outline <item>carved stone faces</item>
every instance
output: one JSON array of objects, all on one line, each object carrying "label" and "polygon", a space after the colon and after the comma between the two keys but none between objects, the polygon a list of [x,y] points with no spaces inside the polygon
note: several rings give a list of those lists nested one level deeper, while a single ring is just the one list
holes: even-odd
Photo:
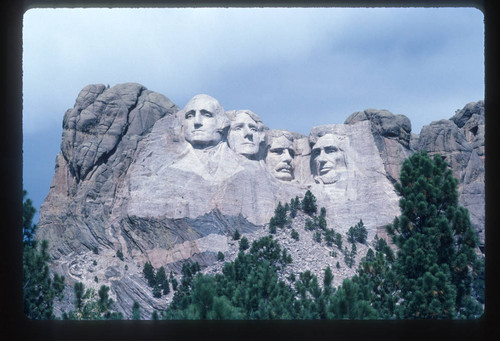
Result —
[{"label": "carved stone faces", "polygon": [[329,184],[336,182],[338,178],[335,171],[346,167],[345,155],[343,151],[339,146],[340,139],[336,136],[332,134],[326,134],[318,139],[312,148],[311,155],[311,166],[313,175],[324,183]]},{"label": "carved stone faces", "polygon": [[229,121],[226,116],[222,107],[218,101],[212,97],[207,95],[197,95],[190,100],[181,112],[181,117],[185,139],[195,148],[202,149],[217,145],[223,140],[224,129],[228,126]]},{"label": "carved stone faces", "polygon": [[269,171],[278,179],[284,181],[290,181],[294,179],[294,167],[292,161],[294,157],[295,153],[292,140],[289,139],[284,135],[272,138],[272,139],[268,147],[266,162]]},{"label": "carved stone faces", "polygon": [[237,153],[251,159],[257,159],[259,152],[261,143],[265,141],[265,135],[263,131],[263,126],[262,122],[258,116],[248,110],[240,110],[228,112],[227,113],[231,120],[228,136],[228,142],[230,147]]}]

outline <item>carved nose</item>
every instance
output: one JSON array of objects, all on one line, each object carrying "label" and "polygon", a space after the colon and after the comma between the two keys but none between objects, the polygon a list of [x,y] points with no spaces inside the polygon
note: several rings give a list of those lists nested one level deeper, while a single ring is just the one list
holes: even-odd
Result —
[{"label": "carved nose", "polygon": [[292,159],[290,154],[288,150],[286,148],[285,151],[283,153],[282,161],[288,163],[290,163]]},{"label": "carved nose", "polygon": [[248,139],[249,141],[253,141],[253,134],[249,129],[245,128],[244,129],[244,138]]},{"label": "carved nose", "polygon": [[317,157],[317,160],[321,162],[323,165],[326,162],[325,155],[324,149],[323,151],[322,149]]},{"label": "carved nose", "polygon": [[200,113],[198,112],[197,111],[194,117],[194,120],[193,120],[195,127],[200,127],[202,126],[202,122]]}]

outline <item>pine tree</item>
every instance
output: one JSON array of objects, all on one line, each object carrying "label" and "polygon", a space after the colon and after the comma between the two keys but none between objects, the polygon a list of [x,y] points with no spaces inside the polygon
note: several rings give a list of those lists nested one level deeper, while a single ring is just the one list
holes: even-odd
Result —
[{"label": "pine tree", "polygon": [[[50,273],[48,264],[50,259],[48,252],[48,241],[44,240],[40,243],[34,240],[34,235],[37,228],[33,223],[33,216],[36,211],[30,199],[25,199],[23,203],[23,271],[23,294],[24,312],[27,317],[33,319],[54,319],[53,306],[55,298],[62,299],[64,287],[64,277],[54,273],[52,279]],[[23,200],[26,196],[27,192],[23,190]]]},{"label": "pine tree", "polygon": [[287,214],[287,209],[279,202],[274,212],[274,224],[278,227],[282,228],[288,223]]},{"label": "pine tree", "polygon": [[240,251],[244,251],[248,249],[250,247],[248,239],[245,237],[243,237],[240,241],[239,249]]},{"label": "pine tree", "polygon": [[317,212],[316,197],[312,194],[310,190],[307,190],[304,197],[302,201],[302,210],[307,214],[311,216]]},{"label": "pine tree", "polygon": [[217,255],[217,260],[220,261],[224,261],[225,258],[224,253],[223,254],[220,250]]},{"label": "pine tree", "polygon": [[143,273],[150,287],[154,287],[156,283],[155,272],[154,268],[153,267],[150,262],[146,262],[143,269]]},{"label": "pine tree", "polygon": [[36,210],[33,206],[32,199],[26,198],[28,193],[26,190],[23,190],[23,224],[22,228],[23,236],[23,245],[28,246],[32,246],[35,234],[37,229],[37,225],[33,223],[33,218]]},{"label": "pine tree", "polygon": [[132,319],[135,320],[140,320],[141,318],[140,310],[140,306],[138,302],[136,301],[134,301],[132,308]]},{"label": "pine tree", "polygon": [[237,228],[233,234],[233,240],[239,240],[241,236],[239,231],[238,230]]},{"label": "pine tree", "polygon": [[470,310],[477,311],[477,304],[471,298],[472,272],[477,261],[474,250],[477,245],[477,239],[471,226],[467,210],[458,205],[457,180],[453,178],[451,171],[439,154],[432,159],[424,152],[415,154],[404,162],[401,171],[400,182],[395,185],[396,190],[401,197],[400,201],[401,215],[386,229],[399,249],[393,266],[400,282],[402,303],[396,309],[397,316],[408,318],[453,318],[463,316],[470,316]]}]

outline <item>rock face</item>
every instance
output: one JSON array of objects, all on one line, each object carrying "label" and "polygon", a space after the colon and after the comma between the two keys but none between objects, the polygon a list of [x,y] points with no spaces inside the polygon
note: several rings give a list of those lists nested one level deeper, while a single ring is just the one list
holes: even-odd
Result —
[{"label": "rock face", "polygon": [[440,153],[451,167],[455,178],[459,179],[459,202],[469,210],[471,222],[479,236],[481,247],[484,247],[485,197],[484,176],[485,172],[484,165],[484,101],[480,101],[467,104],[463,109],[457,111],[455,115],[449,120],[440,120],[423,127],[418,139],[417,150],[427,150],[430,155]]},{"label": "rock face", "polygon": [[[182,110],[165,97],[133,82],[107,88],[103,85],[89,85],[81,91],[73,107],[64,116],[62,141],[49,194],[41,208],[37,239],[48,239],[53,260],[52,270],[65,275],[69,285],[64,300],[58,307],[62,310],[71,310],[73,282],[79,281],[97,290],[103,283],[111,287],[110,295],[116,302],[115,308],[130,318],[134,300],[141,304],[142,318],[150,318],[152,311],[166,309],[169,300],[153,297],[142,274],[144,263],[150,261],[155,268],[162,266],[176,275],[185,261],[197,261],[205,272],[213,272],[219,265],[216,260],[218,251],[223,252],[228,260],[237,253],[238,245],[229,238],[236,230],[253,240],[263,233],[279,202],[284,203],[311,190],[318,200],[318,207],[326,207],[328,227],[344,235],[348,229],[362,219],[368,230],[369,244],[376,234],[383,236],[385,226],[399,214],[398,197],[393,188],[403,160],[419,149],[444,154],[460,183],[461,203],[470,209],[474,225],[481,236],[484,224],[484,108],[483,102],[469,104],[450,120],[442,120],[425,127],[419,136],[411,134],[411,123],[407,117],[382,110],[370,109],[352,114],[345,123],[313,127],[309,136],[265,128],[257,115],[243,111],[243,115],[227,114],[218,101],[206,95],[195,96]],[[298,263],[301,267],[322,268],[315,263],[330,251],[323,250]],[[335,277],[339,281],[352,273],[341,270]],[[118,249],[125,255],[122,261],[116,255]],[[293,249],[293,255],[302,255],[303,251]]]}]

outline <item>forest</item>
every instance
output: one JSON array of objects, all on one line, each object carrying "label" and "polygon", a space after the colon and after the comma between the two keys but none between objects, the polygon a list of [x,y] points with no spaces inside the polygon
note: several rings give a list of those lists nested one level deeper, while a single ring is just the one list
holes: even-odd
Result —
[{"label": "forest", "polygon": [[[441,156],[430,157],[425,151],[411,156],[403,163],[399,181],[395,185],[401,212],[386,228],[392,247],[382,238],[377,238],[358,265],[354,276],[344,280],[340,286],[333,287],[334,270],[326,266],[322,282],[308,270],[289,276],[286,281],[279,279],[278,273],[293,263],[292,256],[272,237],[278,229],[284,229],[299,210],[308,215],[304,229],[314,230],[315,238],[337,246],[352,266],[357,243],[366,243],[367,233],[362,221],[350,228],[346,236],[350,249],[342,242],[343,236],[327,227],[324,208],[318,209],[315,196],[308,190],[302,200],[297,197],[284,204],[279,203],[269,223],[269,234],[251,243],[237,232],[232,237],[239,242],[239,253],[234,261],[224,262],[224,254],[219,252],[217,260],[224,263],[222,272],[214,275],[203,274],[198,263],[184,263],[179,282],[171,272],[168,276],[164,268],[154,269],[148,261],[143,268],[143,275],[156,298],[174,291],[172,302],[165,311],[153,311],[151,320],[224,319],[253,320],[284,319],[468,319],[481,317],[484,309],[484,258],[477,253],[478,241],[469,219],[468,210],[458,204],[457,181]],[[97,293],[80,283],[74,285],[75,300],[73,309],[58,316],[54,316],[54,302],[63,295],[65,277],[49,272],[50,257],[47,252],[47,241],[36,241],[36,226],[32,221],[35,209],[24,191],[23,214],[23,289],[24,311],[30,319],[69,319],[74,320],[123,319],[123,314],[114,310],[114,302],[109,297],[109,287],[102,285]],[[131,308],[133,319],[140,319],[140,306],[136,301]],[[291,230],[289,238],[298,239],[298,231]]]}]

